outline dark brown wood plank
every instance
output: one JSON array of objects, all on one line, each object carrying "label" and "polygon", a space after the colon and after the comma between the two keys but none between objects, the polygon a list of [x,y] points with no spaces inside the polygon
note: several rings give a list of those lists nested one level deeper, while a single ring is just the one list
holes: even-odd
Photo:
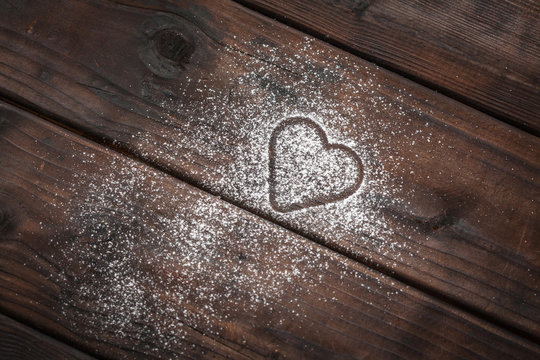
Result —
[{"label": "dark brown wood plank", "polygon": [[351,359],[356,358],[493,358],[498,356],[520,359],[538,358],[540,347],[442,303],[332,251],[153,169],[91,143],[33,116],[6,105],[0,105],[0,212],[2,220],[0,238],[0,309],[55,335],[101,356],[116,358],[273,358]]},{"label": "dark brown wood plank", "polygon": [[[182,179],[338,251],[525,335],[540,339],[539,260],[539,139],[534,137],[377,67],[258,15],[230,1],[164,2],[129,2],[130,7],[109,2],[58,2],[53,8],[49,2],[34,1],[16,9],[4,9],[0,39],[0,92],[92,137],[153,164]],[[287,135],[286,119],[302,116],[301,129],[312,145],[304,147],[301,139],[289,135],[290,146],[280,147],[278,154],[290,154],[274,162],[286,169],[296,164],[291,149],[309,157],[319,148],[321,156],[312,161],[316,181],[279,175],[281,182],[271,172],[272,138]],[[347,159],[337,167],[336,153]],[[306,198],[286,203],[296,195]]]},{"label": "dark brown wood plank", "polygon": [[540,135],[540,6],[536,0],[489,0],[447,1],[349,0],[331,1],[315,0],[239,0],[237,1],[341,47],[403,74],[501,119],[536,134]]},{"label": "dark brown wood plank", "polygon": [[0,358],[5,359],[18,360],[27,359],[80,359],[89,360],[93,358],[71,347],[22,324],[10,318],[0,314]]}]

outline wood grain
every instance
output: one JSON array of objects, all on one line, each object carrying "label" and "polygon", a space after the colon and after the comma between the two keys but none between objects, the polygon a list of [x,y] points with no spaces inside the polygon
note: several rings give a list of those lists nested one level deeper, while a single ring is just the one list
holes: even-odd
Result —
[{"label": "wood grain", "polygon": [[384,0],[341,1],[305,0],[239,0],[237,1],[350,51],[421,82],[434,89],[442,92],[535,134],[540,135],[540,43],[540,8],[537,1],[526,0],[514,1],[498,0],[439,2]]},{"label": "wood grain", "polygon": [[[538,340],[540,336],[539,265],[539,139],[525,133],[377,67],[263,17],[229,1],[163,2],[59,2],[53,7],[46,2],[37,1],[3,9],[0,36],[0,88],[3,95],[24,104],[90,137],[148,162],[188,182],[318,242],[497,323]],[[364,179],[360,189],[344,200],[283,214],[270,205],[268,190],[268,146],[272,132],[284,119],[300,115],[318,123],[331,143],[342,144],[358,154],[363,163]]]},{"label": "wood grain", "polygon": [[537,358],[540,348],[510,333],[464,313],[314,243],[164,174],[64,131],[22,111],[3,104],[0,108],[0,194],[1,198],[0,309],[44,331],[97,355],[109,358],[299,358],[343,359],[362,358],[493,358],[497,356],[520,359]]},{"label": "wood grain", "polygon": [[28,327],[10,318],[0,314],[0,358],[5,359],[19,360],[26,359],[70,359],[89,360],[94,358],[89,356]]}]

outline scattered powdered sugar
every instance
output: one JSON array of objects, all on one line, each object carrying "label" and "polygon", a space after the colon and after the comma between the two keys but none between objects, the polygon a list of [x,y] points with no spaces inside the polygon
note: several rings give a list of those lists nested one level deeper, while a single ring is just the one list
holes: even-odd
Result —
[{"label": "scattered powdered sugar", "polygon": [[[373,82],[371,70],[329,50],[328,57],[321,56],[325,50],[313,48],[311,39],[305,38],[305,44],[290,58],[284,57],[280,48],[263,43],[259,45],[262,54],[250,56],[228,47],[217,49],[220,61],[205,78],[187,78],[173,83],[155,79],[151,81],[153,91],[146,91],[145,96],[170,112],[161,120],[165,127],[158,135],[143,132],[133,135],[133,141],[143,157],[180,171],[199,186],[292,229],[302,231],[345,248],[364,257],[367,249],[386,258],[387,266],[395,266],[406,249],[405,241],[391,238],[396,225],[390,226],[382,207],[402,202],[400,178],[390,176],[391,170],[401,167],[402,156],[395,147],[399,139],[408,144],[424,134],[410,133],[411,114],[415,110],[403,105],[395,98],[388,98],[379,90],[380,85]],[[276,181],[272,184],[270,145],[272,135],[280,125],[293,118],[307,119],[323,132],[329,143],[348,149],[360,159],[362,171],[361,187],[356,186],[359,168],[344,151],[319,151],[322,141],[311,137],[308,132],[288,137],[288,145],[279,143],[275,156],[280,165]],[[272,195],[283,207],[272,205]],[[328,181],[328,175],[334,171],[333,183]],[[284,136],[294,129],[282,129]],[[312,157],[317,150],[320,156]]]},{"label": "scattered powdered sugar", "polygon": [[270,174],[269,183],[270,201],[275,210],[282,212],[288,212],[341,200],[349,196],[357,190],[362,181],[362,167],[360,158],[350,149],[342,145],[328,144],[324,131],[317,125],[308,119],[302,118],[293,118],[281,123],[279,127],[274,130],[270,144]]},{"label": "scattered powdered sugar", "polygon": [[[407,250],[405,240],[397,241],[383,206],[404,201],[394,195],[401,191],[400,181],[391,177],[388,167],[399,168],[401,159],[394,147],[396,137],[414,143],[416,136],[403,130],[409,122],[408,110],[379,92],[368,71],[355,64],[341,65],[342,58],[334,53],[325,63],[310,58],[311,40],[306,39],[305,46],[292,58],[281,58],[279,49],[261,43],[266,59],[246,55],[228,47],[217,50],[223,60],[208,77],[173,82],[152,78],[144,80],[144,95],[169,111],[160,121],[164,126],[158,134],[135,133],[133,139],[139,155],[180,172],[199,186],[289,227],[358,254],[378,254],[393,267]],[[297,292],[309,293],[311,286],[322,286],[329,257],[286,230],[255,218],[231,205],[139,165],[122,160],[103,169],[80,173],[72,192],[86,195],[82,200],[75,196],[69,208],[70,220],[75,237],[71,243],[62,243],[67,262],[77,267],[74,293],[64,293],[64,312],[79,308],[78,316],[68,315],[74,325],[92,320],[95,329],[134,339],[153,339],[139,345],[149,352],[162,348],[177,351],[186,345],[180,340],[192,336],[192,328],[219,335],[230,319],[249,315],[254,318],[263,309],[276,311],[276,302],[287,309],[272,318],[281,322],[295,312]],[[342,276],[361,277],[360,273],[344,269]],[[88,320],[85,308],[98,315]],[[271,62],[287,64],[287,71]],[[286,124],[292,119],[304,119],[296,124]],[[274,150],[270,145],[275,134]]]},{"label": "scattered powdered sugar", "polygon": [[275,226],[214,197],[128,159],[116,160],[105,167],[94,165],[93,154],[78,155],[85,166],[74,174],[71,199],[67,210],[69,227],[52,240],[51,245],[60,249],[65,258],[61,310],[76,330],[91,338],[101,339],[105,332],[135,344],[126,346],[150,353],[166,350],[179,354],[187,347],[194,328],[208,335],[219,334],[229,321],[245,318],[254,324],[259,324],[258,313],[271,311],[275,316],[262,318],[277,327],[283,321],[303,314],[297,297],[312,298],[311,290],[326,285],[325,272],[331,262],[341,277],[364,278],[363,274],[346,266],[333,255],[280,227]]}]

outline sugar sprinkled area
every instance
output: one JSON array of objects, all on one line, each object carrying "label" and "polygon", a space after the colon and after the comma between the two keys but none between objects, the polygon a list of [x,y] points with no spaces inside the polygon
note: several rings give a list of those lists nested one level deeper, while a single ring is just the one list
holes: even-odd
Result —
[{"label": "sugar sprinkled area", "polygon": [[[301,71],[284,74],[271,61],[240,55],[233,49],[223,48],[224,66],[216,69],[215,77],[224,87],[209,87],[200,79],[188,79],[168,92],[175,95],[167,99],[151,91],[168,85],[151,83],[143,95],[169,111],[160,121],[171,128],[161,134],[138,133],[132,136],[140,155],[151,161],[156,157],[173,169],[181,169],[192,182],[255,213],[269,217],[291,229],[303,231],[308,224],[310,233],[331,244],[337,239],[358,249],[370,249],[394,266],[406,249],[406,242],[396,242],[382,207],[403,201],[393,195],[401,190],[399,179],[391,178],[385,166],[399,167],[401,158],[380,134],[385,131],[414,142],[416,138],[406,133],[401,125],[409,123],[407,112],[399,104],[386,100],[368,76],[359,81],[352,81],[348,72],[355,69],[340,67],[339,56],[329,60],[326,69],[306,58],[278,59]],[[191,336],[191,328],[200,329],[206,334],[221,334],[228,321],[249,315],[256,322],[258,311],[272,311],[276,322],[290,321],[290,315],[303,317],[297,297],[338,279],[353,278],[356,285],[378,293],[377,281],[335,264],[329,269],[329,258],[335,256],[284,229],[263,221],[253,221],[253,215],[238,216],[236,207],[185,185],[179,185],[181,190],[171,188],[167,176],[130,162],[131,166],[116,162],[96,173],[80,173],[77,188],[88,189],[85,201],[73,201],[70,211],[76,241],[65,247],[66,257],[87,267],[76,277],[77,289],[74,294],[65,294],[65,309],[89,307],[104,315],[94,319],[96,328],[123,336],[158,341],[140,345],[149,353],[163,347],[176,351],[185,346],[181,339]],[[304,129],[286,129],[287,142],[278,142],[278,156],[284,170],[276,191],[281,200],[300,203],[323,193],[319,203],[284,212],[272,207],[270,201],[270,143],[272,134],[281,123],[295,117],[307,119],[321,129],[328,143],[345,147],[357,156],[359,165],[341,153],[318,157],[322,142]],[[297,165],[311,178],[326,172],[333,173],[336,182],[310,181],[289,172]],[[296,162],[300,152],[311,161]],[[394,117],[395,122],[381,122],[380,117]],[[354,189],[344,196],[336,196],[345,189]],[[308,52],[311,44],[308,38],[303,52]],[[291,188],[296,200],[288,199]]]},{"label": "sugar sprinkled area", "polygon": [[[60,247],[65,258],[65,289],[71,289],[62,293],[62,310],[73,326],[91,338],[106,332],[124,338],[139,339],[139,350],[151,353],[167,349],[181,354],[195,328],[207,335],[221,335],[228,322],[246,321],[260,327],[259,314],[271,312],[274,316],[265,318],[264,326],[279,326],[284,322],[295,322],[304,316],[301,299],[311,297],[330,306],[335,299],[328,292],[326,284],[346,279],[355,280],[357,286],[376,292],[377,278],[369,278],[348,266],[344,259],[282,228],[269,223],[216,198],[130,160],[124,159],[92,172],[82,171],[74,175],[73,196],[68,209],[70,227],[66,231],[72,234],[69,241],[62,235],[52,240],[52,245]],[[83,163],[93,163],[92,155],[83,156]],[[90,320],[86,314],[89,310],[93,315]]]},{"label": "sugar sprinkled area", "polygon": [[[206,78],[187,78],[179,83],[154,83],[152,92],[145,93],[148,98],[169,111],[161,120],[169,128],[156,138],[155,134],[139,133],[133,137],[142,151],[140,155],[151,161],[156,157],[173,169],[179,169],[192,182],[257,214],[272,218],[291,229],[321,235],[327,240],[342,239],[356,249],[369,249],[385,258],[386,266],[394,267],[406,249],[406,242],[391,237],[395,227],[391,231],[384,207],[403,205],[402,181],[396,174],[413,171],[402,167],[403,153],[396,149],[396,145],[410,146],[425,141],[426,130],[410,125],[415,109],[400,103],[402,96],[390,99],[373,80],[371,70],[335,52],[313,48],[311,39],[305,38],[304,44],[292,57],[283,56],[280,48],[260,43],[260,54],[249,56],[228,47],[218,49],[219,57],[224,60],[217,66],[210,85]],[[336,202],[331,195],[318,206],[299,206],[297,211],[280,211],[271,205],[270,196],[269,146],[273,132],[283,122],[296,117],[309,119],[323,130],[329,143],[345,146],[360,158],[363,174],[361,186],[342,200]],[[291,195],[291,188],[311,194],[332,194],[340,192],[329,188],[346,188],[358,178],[358,167],[345,166],[347,172],[336,174],[334,183],[329,185],[327,181],[307,183],[299,177],[283,174],[276,196],[284,198]],[[278,154],[285,164],[294,164],[296,154],[307,149],[309,141],[305,138],[297,140],[296,151]],[[321,156],[310,163],[310,174],[326,170],[330,160]],[[353,250],[363,257],[364,250]],[[168,97],[164,93],[176,95]]]}]

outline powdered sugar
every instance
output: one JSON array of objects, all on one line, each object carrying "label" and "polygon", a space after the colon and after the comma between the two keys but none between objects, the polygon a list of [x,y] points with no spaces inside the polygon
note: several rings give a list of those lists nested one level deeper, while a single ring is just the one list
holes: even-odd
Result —
[{"label": "powdered sugar", "polygon": [[[158,142],[153,134],[145,133],[135,135],[136,148],[153,150],[141,154],[153,162],[156,157],[170,168],[179,169],[185,176],[204,188],[256,213],[271,217],[287,227],[309,233],[332,243],[338,241],[350,251],[363,255],[366,249],[399,260],[405,243],[390,239],[391,231],[382,208],[401,199],[393,195],[401,190],[400,179],[391,177],[385,166],[399,167],[402,159],[395,147],[397,137],[410,136],[405,129],[410,122],[409,111],[393,98],[389,99],[377,89],[381,86],[372,82],[370,70],[331,51],[332,58],[321,59],[323,50],[318,48],[314,57],[310,39],[306,37],[304,46],[291,58],[282,56],[281,49],[262,43],[260,58],[245,55],[231,48],[218,49],[219,58],[224,60],[216,67],[215,74],[207,74],[212,81],[188,78],[179,83],[154,85],[160,91],[146,96],[169,110],[169,116],[163,119],[164,123],[176,127],[164,129]],[[314,198],[319,193],[323,199],[318,206],[296,206],[300,210],[283,212],[271,205],[269,150],[272,135],[283,121],[298,117],[307,119],[322,129],[330,144],[341,144],[359,157],[363,173],[362,186],[356,189],[354,185],[358,178],[358,167],[340,164],[347,168],[346,173],[335,174],[334,183],[314,181],[309,189],[304,178],[282,176],[275,194],[282,202],[295,203],[291,196]],[[328,157],[320,157],[310,163],[309,174],[324,174],[334,170],[330,166],[337,160],[346,162],[347,157],[341,154],[331,161]],[[281,152],[276,155],[289,164],[294,164],[293,153],[285,154]],[[305,137],[297,140],[296,153],[309,144]],[[332,196],[346,188],[355,188],[354,192],[345,196]],[[162,95],[168,88],[179,96],[165,100]],[[395,261],[391,260],[386,265],[395,267]],[[180,113],[183,121],[174,120]]]},{"label": "powdered sugar", "polygon": [[[327,68],[309,58],[310,40],[306,38],[306,48],[299,51],[303,57],[264,60],[242,54],[230,48],[219,49],[223,61],[212,75],[222,87],[210,86],[202,79],[187,79],[170,90],[174,97],[163,99],[165,84],[157,84],[158,79],[146,79],[145,96],[170,111],[161,120],[165,127],[158,135],[140,132],[132,137],[140,156],[177,171],[201,187],[287,226],[359,255],[375,254],[394,267],[406,247],[405,242],[396,242],[382,207],[399,200],[392,195],[400,190],[399,181],[391,178],[385,166],[399,166],[400,158],[380,131],[390,131],[380,117],[395,116],[391,131],[398,137],[400,130],[399,121],[408,122],[406,111],[377,92],[369,77],[350,76],[354,68],[339,66],[339,57],[327,61]],[[85,189],[86,199],[74,199],[69,210],[77,240],[65,247],[66,256],[88,266],[78,275],[76,294],[65,294],[65,310],[87,306],[103,316],[94,318],[94,328],[140,339],[153,339],[144,351],[166,348],[176,351],[186,345],[181,339],[193,335],[191,328],[204,329],[205,333],[220,333],[229,319],[278,305],[286,308],[270,320],[280,322],[295,313],[297,290],[306,295],[312,286],[323,286],[330,257],[286,230],[238,213],[235,207],[184,185],[173,183],[164,175],[131,163],[127,166],[122,162],[92,173],[81,174],[77,188]],[[275,156],[280,167],[275,189],[276,203],[301,205],[279,209],[271,205],[271,138],[281,124],[295,118],[305,119],[299,128],[283,128],[276,138]],[[280,61],[293,70],[286,72],[270,63]],[[344,267],[340,276],[363,276]],[[80,321],[89,321],[82,312],[79,318],[72,316],[74,327]],[[265,54],[279,55],[279,49],[266,49]],[[340,144],[341,148],[325,148],[325,140],[329,145]],[[368,116],[366,110],[371,107],[376,109]],[[323,133],[314,136],[313,128]]]},{"label": "powdered sugar", "polygon": [[[105,332],[121,338],[139,340],[130,346],[146,353],[170,351],[180,355],[189,345],[196,329],[208,335],[221,333],[229,321],[242,321],[260,325],[256,314],[271,311],[275,316],[263,318],[267,326],[276,326],[297,316],[304,316],[304,311],[299,308],[299,299],[317,299],[318,294],[311,294],[311,289],[320,289],[334,277],[362,280],[366,275],[349,267],[343,259],[287,231],[167,176],[127,159],[116,160],[104,167],[93,165],[93,154],[81,156],[86,167],[74,175],[71,200],[66,211],[70,216],[68,229],[52,241],[51,245],[61,249],[65,258],[61,309],[73,328],[91,338],[101,339]],[[375,278],[359,284],[370,290]],[[331,301],[323,296],[320,300]]]},{"label": "powdered sugar", "polygon": [[270,174],[269,183],[270,201],[274,209],[281,212],[288,212],[341,200],[353,194],[361,184],[363,177],[361,160],[353,151],[343,145],[333,144],[328,144],[325,133],[317,124],[306,118],[293,118],[283,122],[275,129],[270,141],[269,158],[269,166]]}]

